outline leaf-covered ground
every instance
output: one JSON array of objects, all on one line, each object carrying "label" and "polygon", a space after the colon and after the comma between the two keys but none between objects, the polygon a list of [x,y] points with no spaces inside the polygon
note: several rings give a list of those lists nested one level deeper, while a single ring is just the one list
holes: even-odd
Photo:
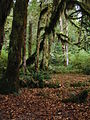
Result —
[{"label": "leaf-covered ground", "polygon": [[[57,89],[51,88],[47,88],[39,89],[41,88],[27,89],[22,89],[20,95],[1,95],[0,93],[0,120],[90,120],[90,92],[89,92],[87,100],[87,102],[79,104],[80,103],[65,103],[61,102],[62,99],[67,98],[75,94],[77,94],[81,91],[85,89],[90,89],[90,76],[83,75],[65,74],[56,74],[52,75],[52,81],[60,84],[60,88],[55,88]],[[75,85],[76,82],[77,84],[80,80],[80,84],[79,85]]]}]

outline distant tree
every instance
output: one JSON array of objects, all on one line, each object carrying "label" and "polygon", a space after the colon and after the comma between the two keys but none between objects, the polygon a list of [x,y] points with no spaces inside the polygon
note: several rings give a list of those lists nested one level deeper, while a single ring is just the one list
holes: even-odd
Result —
[{"label": "distant tree", "polygon": [[[62,49],[64,62],[64,65],[66,65],[65,52],[65,41],[64,43],[62,39],[60,39],[62,44]],[[63,35],[64,32],[63,28],[64,22],[63,21],[63,17],[61,15],[60,20],[60,30]]]},{"label": "distant tree", "polygon": [[27,32],[27,10],[26,8],[24,19],[24,32],[23,37],[22,50],[22,61],[23,65],[24,75],[26,72],[26,44]]},{"label": "distant tree", "polygon": [[[46,69],[47,56],[48,52],[47,48],[48,46],[47,42],[48,38],[47,40],[48,36],[46,35],[45,34],[45,38],[43,46],[42,56],[41,67],[40,68],[44,70]],[[45,16],[45,26],[47,26],[48,22],[48,17],[49,19],[48,13],[47,11],[47,14]]]},{"label": "distant tree", "polygon": [[[70,65],[69,64],[69,60],[68,53],[68,42],[66,42],[65,48],[66,50],[66,66]],[[65,17],[65,33],[68,38],[68,36],[68,21]],[[68,41],[68,39],[67,37],[66,40],[67,41]]]},{"label": "distant tree", "polygon": [[39,52],[40,46],[40,30],[41,18],[41,14],[42,6],[42,2],[40,2],[40,14],[38,22],[37,35],[36,48],[36,57],[35,66],[35,70],[38,71],[39,69],[39,58],[40,50]]}]

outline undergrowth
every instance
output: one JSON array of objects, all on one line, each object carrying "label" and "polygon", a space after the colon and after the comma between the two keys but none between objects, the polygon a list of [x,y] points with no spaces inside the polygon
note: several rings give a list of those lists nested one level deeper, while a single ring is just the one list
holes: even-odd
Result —
[{"label": "undergrowth", "polygon": [[81,50],[76,53],[75,54],[69,53],[69,65],[68,66],[64,66],[64,64],[59,60],[61,59],[57,59],[56,61],[56,59],[52,57],[51,59],[51,63],[49,67],[52,71],[54,73],[82,73],[88,75],[90,75],[90,53],[85,52],[87,51]]},{"label": "undergrowth", "polygon": [[78,81],[80,82],[75,82],[70,84],[70,87],[83,87],[88,86],[88,82],[84,82]]},{"label": "undergrowth", "polygon": [[61,102],[68,103],[70,102],[75,103],[82,103],[86,102],[88,95],[88,90],[84,90],[82,91],[76,95],[74,95],[69,98],[61,100],[63,101]]},{"label": "undergrowth", "polygon": [[2,52],[0,56],[0,79],[5,72],[7,65],[7,53],[6,55],[5,51],[2,50]]}]

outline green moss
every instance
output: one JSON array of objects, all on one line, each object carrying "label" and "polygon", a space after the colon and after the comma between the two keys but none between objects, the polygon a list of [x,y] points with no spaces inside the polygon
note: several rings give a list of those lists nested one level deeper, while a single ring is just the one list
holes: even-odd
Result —
[{"label": "green moss", "polygon": [[81,103],[86,102],[86,100],[88,96],[88,90],[84,90],[79,93],[79,94],[71,96],[70,98],[64,99],[61,101],[65,103],[71,102],[76,103]]},{"label": "green moss", "polygon": [[77,82],[73,83],[72,84],[71,82],[70,87],[84,87],[88,84],[86,82],[82,82],[78,81],[80,82],[75,83]]}]

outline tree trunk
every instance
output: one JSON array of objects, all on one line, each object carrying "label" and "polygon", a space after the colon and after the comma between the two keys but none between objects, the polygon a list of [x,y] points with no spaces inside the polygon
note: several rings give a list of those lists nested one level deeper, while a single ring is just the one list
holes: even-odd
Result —
[{"label": "tree trunk", "polygon": [[45,66],[45,70],[48,70],[48,68],[49,62],[48,64],[49,60],[48,58],[49,54],[49,42],[48,44],[49,41],[47,37],[46,44],[46,61]]},{"label": "tree trunk", "polygon": [[35,69],[38,73],[39,67],[39,55],[40,43],[40,29],[39,31],[40,26],[40,22],[39,20],[38,25],[37,37],[37,41],[36,45],[37,43],[36,48],[36,52],[37,50],[36,55],[36,60],[35,65]]},{"label": "tree trunk", "polygon": [[29,21],[29,34],[28,47],[28,57],[30,57],[32,53],[32,23],[33,22]]},{"label": "tree trunk", "polygon": [[48,48],[47,46],[47,54],[48,52],[47,59],[47,63],[46,68],[48,71],[49,65],[50,61],[49,63],[50,59],[50,55],[52,42],[54,40],[54,36],[53,34],[51,38],[50,36],[47,44]]},{"label": "tree trunk", "polygon": [[23,42],[22,53],[22,59],[23,67],[24,75],[26,72],[26,27],[25,25],[24,30]]},{"label": "tree trunk", "polygon": [[[43,48],[43,54],[42,59],[42,63],[41,67],[42,65],[41,69],[45,70],[46,69],[47,57],[47,53],[48,55],[47,50],[47,35],[45,35],[45,38]],[[46,27],[48,24],[48,13],[47,11],[45,22]]]},{"label": "tree trunk", "polygon": [[[37,35],[37,39],[36,43],[37,41],[36,46],[36,60],[35,65],[35,69],[38,73],[39,67],[39,60],[40,48],[40,28],[41,16],[39,16],[38,26]],[[41,1],[40,8],[40,12],[42,8],[42,3]]]},{"label": "tree trunk", "polygon": [[[62,45],[62,49],[64,62],[64,65],[66,65],[65,52],[65,43],[62,41],[61,40]],[[63,29],[63,24],[62,15],[60,18],[60,29],[62,33],[64,32]]]},{"label": "tree trunk", "polygon": [[2,48],[3,44],[4,34],[4,25],[0,26],[0,55],[1,53]]},{"label": "tree trunk", "polygon": [[78,33],[79,33],[78,39],[78,43],[82,42],[81,41],[82,31],[82,29],[83,17],[83,13],[82,16],[80,23],[80,28]]},{"label": "tree trunk", "polygon": [[24,28],[23,41],[22,54],[23,67],[24,75],[26,72],[26,38],[27,32],[26,34],[27,30],[27,10],[26,8],[24,19]]},{"label": "tree trunk", "polygon": [[21,49],[23,40],[24,30],[24,25],[26,14],[28,4],[28,0],[16,0],[15,6],[14,9],[13,18],[12,29],[10,37],[9,52],[8,57],[8,61],[6,75],[4,81],[4,83],[2,87],[4,87],[4,90],[3,91],[7,93],[9,93],[18,92],[19,86],[18,87],[19,83],[18,85],[19,79],[19,68],[21,60]]},{"label": "tree trunk", "polygon": [[4,35],[4,27],[6,20],[7,17],[11,9],[13,2],[13,0],[8,0],[8,3],[7,0],[0,0],[0,53],[1,55],[2,45],[3,47]]},{"label": "tree trunk", "polygon": [[[67,67],[69,63],[68,52],[68,43],[65,44],[66,50],[66,65]],[[65,28],[66,36],[68,37],[68,21],[65,17]],[[66,38],[67,42],[68,40],[68,38]]]},{"label": "tree trunk", "polygon": [[45,36],[45,38],[43,47],[42,58],[42,59],[40,67],[42,70],[45,70],[46,64],[46,43],[47,41]]}]

